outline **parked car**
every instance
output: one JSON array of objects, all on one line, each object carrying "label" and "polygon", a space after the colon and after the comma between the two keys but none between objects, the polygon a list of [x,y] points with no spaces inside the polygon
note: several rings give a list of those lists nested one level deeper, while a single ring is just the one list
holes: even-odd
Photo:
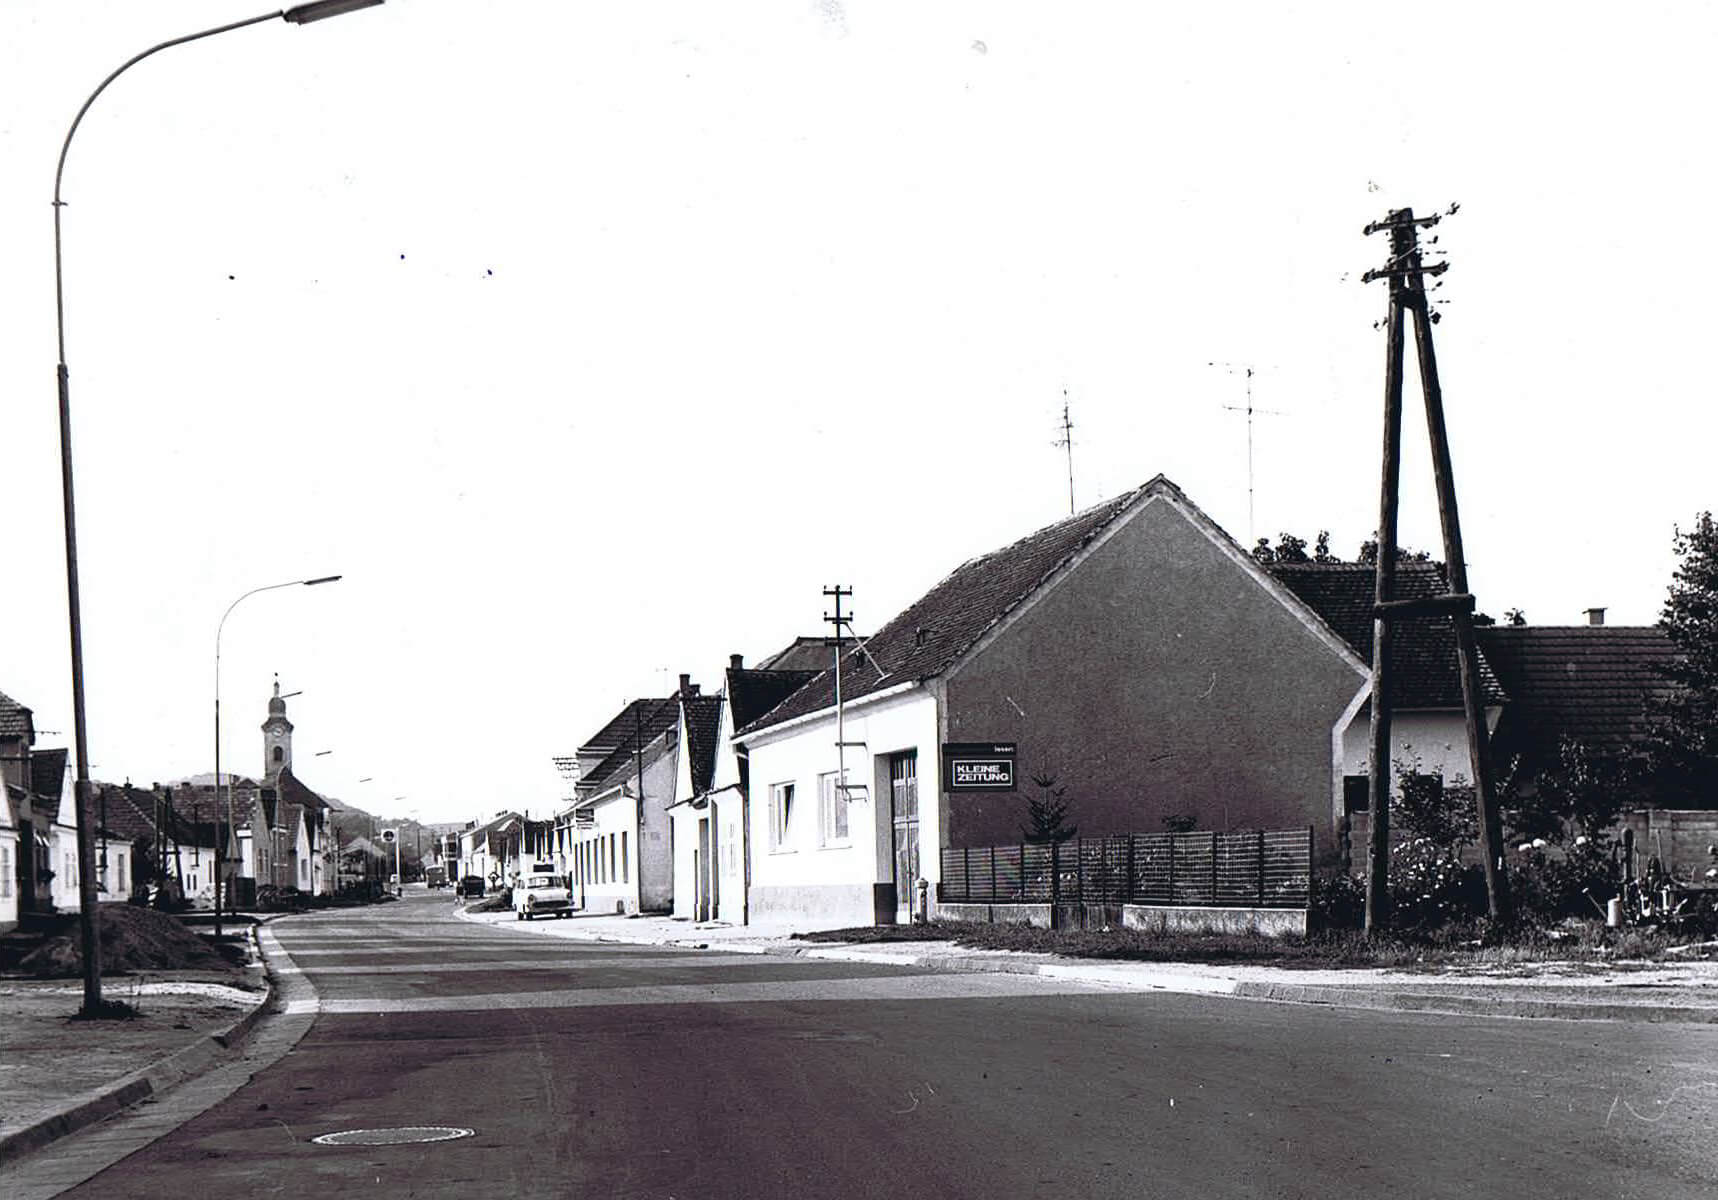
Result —
[{"label": "parked car", "polygon": [[466,898],[480,898],[484,896],[486,885],[484,879],[477,875],[467,875],[461,879],[457,887],[457,895]]},{"label": "parked car", "polygon": [[512,889],[512,905],[517,920],[529,920],[541,915],[570,916],[572,908],[569,890],[564,877],[556,874],[530,874],[520,878]]}]

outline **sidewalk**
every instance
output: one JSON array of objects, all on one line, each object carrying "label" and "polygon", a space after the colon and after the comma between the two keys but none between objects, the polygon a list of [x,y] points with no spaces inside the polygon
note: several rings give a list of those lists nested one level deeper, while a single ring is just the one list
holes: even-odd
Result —
[{"label": "sidewalk", "polygon": [[693,923],[664,917],[584,916],[519,924],[510,913],[469,913],[459,910],[462,919],[575,939],[912,966],[941,971],[1019,973],[1133,990],[1233,996],[1239,998],[1360,1008],[1531,1018],[1718,1024],[1718,962],[1647,964],[1536,963],[1495,970],[1417,972],[1377,969],[1302,969],[1229,964],[1123,962],[965,948],[948,941],[849,944],[795,941],[792,926],[735,926]]},{"label": "sidewalk", "polygon": [[136,1020],[71,1021],[82,1004],[82,981],[0,979],[0,1172],[12,1160],[206,1071],[243,1040],[263,1014],[272,991],[261,964],[248,969],[240,987],[227,974],[193,971],[160,971],[103,979],[103,999],[131,1004],[142,1013]]}]

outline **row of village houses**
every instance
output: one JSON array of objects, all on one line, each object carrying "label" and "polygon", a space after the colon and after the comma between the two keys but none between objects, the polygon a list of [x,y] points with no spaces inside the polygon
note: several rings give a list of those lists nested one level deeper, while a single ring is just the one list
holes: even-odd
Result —
[{"label": "row of village houses", "polygon": [[[941,849],[1017,843],[1031,779],[1054,779],[1082,836],[1162,831],[1170,821],[1203,830],[1310,829],[1319,864],[1336,865],[1365,840],[1373,577],[1370,565],[1332,562],[1261,563],[1163,477],[961,565],[868,639],[801,638],[750,667],[736,654],[708,692],[684,674],[674,695],[632,701],[578,748],[575,795],[547,820],[507,812],[436,843],[432,859],[453,877],[476,875],[498,884],[544,861],[568,878],[585,911],[666,912],[694,920],[821,927],[896,921],[936,910]],[[97,786],[100,895],[124,900],[138,879],[130,848],[147,843],[191,896],[210,891],[217,834],[241,904],[265,883],[317,893],[335,890],[339,857],[328,802],[292,774],[290,723],[277,685],[264,726],[261,776],[190,780],[168,790]],[[1624,749],[1642,734],[1644,703],[1672,649],[1658,628],[1606,626],[1596,616],[1586,625],[1481,628],[1482,688],[1494,752],[1530,776],[1570,736],[1601,752]],[[28,912],[76,907],[76,824],[63,750],[37,750],[30,709],[0,695],[0,741],[8,808],[0,828],[0,929]],[[1447,615],[1402,621],[1394,638],[1394,763],[1452,780],[1469,772],[1453,633]],[[1402,599],[1448,590],[1438,563],[1402,563],[1396,581]],[[1006,779],[967,790],[954,765],[969,751],[1006,761]],[[236,820],[223,821],[230,790]]]},{"label": "row of village houses", "polygon": [[[673,696],[632,701],[578,749],[576,794],[546,821],[507,812],[438,846],[450,873],[504,880],[541,862],[566,875],[585,911],[666,912],[697,921],[827,927],[900,921],[937,910],[940,849],[1017,843],[1025,823],[1025,792],[1034,778],[1055,780],[1082,835],[1162,831],[1170,821],[1204,830],[1309,829],[1319,865],[1344,864],[1366,837],[1373,567],[1353,562],[1261,563],[1163,477],[961,565],[868,639],[802,638],[751,667],[735,654],[711,691],[683,675]],[[1609,626],[1591,609],[1587,625],[1482,628],[1482,687],[1494,753],[1527,774],[1554,761],[1565,736],[1602,752],[1623,749],[1642,735],[1644,702],[1672,651],[1658,628]],[[1394,637],[1394,764],[1453,781],[1470,773],[1453,630],[1447,615],[1402,621]],[[1411,599],[1449,590],[1440,564],[1408,562],[1397,573],[1398,596]],[[955,765],[970,753],[1004,768],[968,790]]]},{"label": "row of village houses", "polygon": [[[263,769],[259,776],[202,776],[167,786],[93,783],[91,803],[99,900],[129,901],[146,882],[167,882],[189,902],[207,907],[213,902],[218,842],[226,904],[250,905],[264,886],[324,895],[336,890],[341,849],[374,849],[365,838],[339,847],[330,802],[299,780],[292,771],[292,727],[277,683],[261,728]],[[32,915],[74,911],[79,907],[78,820],[66,749],[37,747],[32,709],[0,693],[0,759],[5,769],[5,809],[0,831],[0,933]]]}]

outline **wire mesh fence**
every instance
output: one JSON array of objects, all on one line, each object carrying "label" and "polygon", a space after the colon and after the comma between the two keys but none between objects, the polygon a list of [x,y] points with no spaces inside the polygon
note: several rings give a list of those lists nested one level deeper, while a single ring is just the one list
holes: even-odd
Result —
[{"label": "wire mesh fence", "polygon": [[1311,829],[1282,831],[1155,833],[1074,839],[1057,844],[1029,844],[943,849],[940,898],[952,902],[1007,903],[1126,903],[1181,906],[1305,908],[1309,901],[1313,833]]}]

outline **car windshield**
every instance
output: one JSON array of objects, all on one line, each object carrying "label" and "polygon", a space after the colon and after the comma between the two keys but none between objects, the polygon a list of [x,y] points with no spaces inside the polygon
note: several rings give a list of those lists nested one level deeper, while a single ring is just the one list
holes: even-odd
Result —
[{"label": "car windshield", "polygon": [[527,889],[535,889],[552,888],[558,886],[558,882],[555,876],[532,876],[527,880]]}]

